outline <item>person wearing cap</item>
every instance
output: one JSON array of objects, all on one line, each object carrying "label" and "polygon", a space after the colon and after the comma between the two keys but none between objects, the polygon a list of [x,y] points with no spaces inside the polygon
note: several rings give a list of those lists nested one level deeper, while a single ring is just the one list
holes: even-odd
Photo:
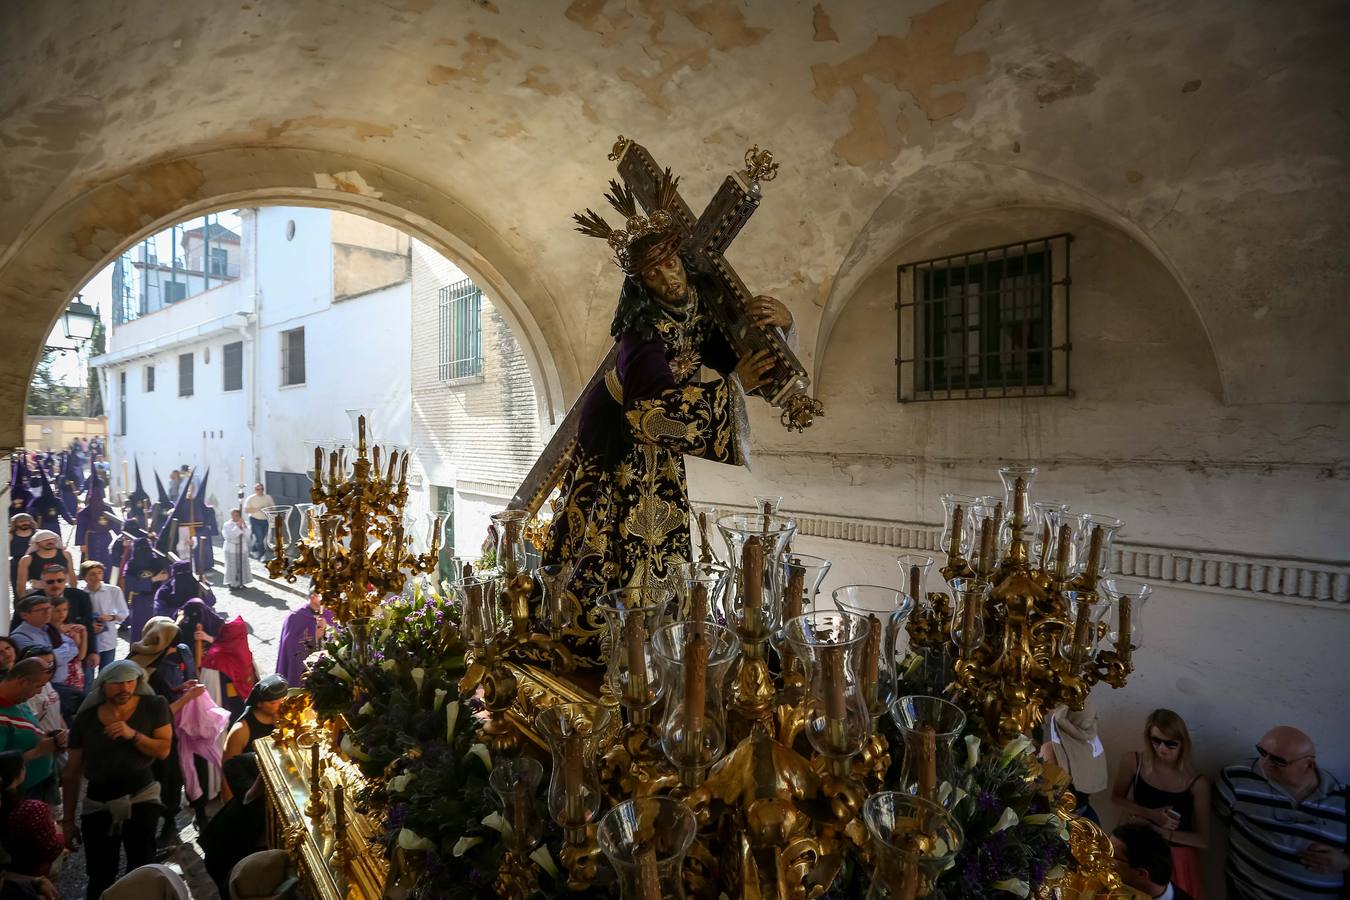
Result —
[{"label": "person wearing cap", "polygon": [[97,560],[85,560],[79,568],[93,607],[95,634],[94,652],[98,654],[100,668],[108,665],[115,658],[118,626],[129,617],[129,609],[121,589],[105,581],[105,566]]},{"label": "person wearing cap", "polygon": [[301,896],[301,882],[288,853],[283,850],[261,850],[246,857],[238,862],[230,874],[229,883],[229,900],[284,900]]},{"label": "person wearing cap", "polygon": [[[152,691],[169,703],[171,714],[176,715],[186,704],[207,690],[197,681],[191,653],[185,644],[178,643],[179,629],[175,620],[158,615],[147,622],[140,640],[132,644],[128,658],[142,667],[147,673],[147,682]],[[178,759],[178,748],[175,740],[171,756],[156,765],[156,775],[163,789],[161,799],[164,821],[160,836],[165,842],[177,834],[176,816],[182,798],[183,778]],[[197,816],[204,818],[205,797],[198,800]]]},{"label": "person wearing cap", "polygon": [[12,516],[9,522],[10,540],[9,548],[10,586],[16,600],[27,591],[21,589],[21,583],[18,579],[19,566],[22,560],[28,553],[32,538],[36,530],[36,522],[32,516],[23,511]]},{"label": "person wearing cap", "polygon": [[1090,795],[1106,789],[1109,781],[1108,762],[1098,732],[1098,715],[1089,700],[1083,710],[1072,710],[1065,706],[1057,707],[1046,721],[1046,740],[1041,749],[1041,758],[1058,766],[1069,776],[1071,789],[1077,801],[1076,814],[1099,824],[1100,818],[1090,802]]},{"label": "person wearing cap", "polygon": [[[69,760],[64,773],[62,829],[69,845],[83,836],[89,897],[98,897],[118,879],[120,853],[125,852],[128,871],[153,862],[156,847],[155,830],[161,815],[161,786],[154,775],[154,764],[169,758],[172,747],[172,714],[167,701],[156,695],[147,682],[145,670],[131,660],[116,660],[102,670],[75,718],[70,737]],[[80,801],[82,779],[88,782],[78,828],[76,816]]]},{"label": "person wearing cap", "polygon": [[[253,752],[253,744],[260,738],[268,736],[272,733],[280,707],[289,690],[289,685],[284,677],[278,674],[273,674],[257,682],[250,693],[243,714],[228,733],[222,759],[224,763],[241,754]],[[229,787],[227,782],[221,791],[225,799],[229,800]]]},{"label": "person wearing cap", "polygon": [[60,537],[55,531],[40,529],[32,534],[27,554],[19,562],[14,582],[17,592],[20,597],[40,587],[41,574],[49,564],[57,566],[63,571],[69,573],[74,571],[74,565],[70,552],[62,547]]}]

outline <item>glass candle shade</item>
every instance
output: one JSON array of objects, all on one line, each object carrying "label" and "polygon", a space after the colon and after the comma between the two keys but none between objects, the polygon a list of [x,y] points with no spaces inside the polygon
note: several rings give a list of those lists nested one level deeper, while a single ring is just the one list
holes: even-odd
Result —
[{"label": "glass candle shade", "polygon": [[442,556],[441,564],[443,580],[452,585],[458,585],[467,578],[475,577],[478,559],[474,557],[456,556]]},{"label": "glass candle shade", "polygon": [[872,733],[872,721],[866,700],[863,680],[865,647],[872,631],[868,618],[842,611],[816,611],[794,618],[787,623],[785,637],[793,652],[804,664],[806,679],[803,707],[806,736],[815,750],[830,759],[837,774],[846,768],[848,760],[860,750]]},{"label": "glass candle shade", "polygon": [[1073,674],[1078,674],[1078,669],[1095,654],[1102,630],[1100,626],[1110,607],[1109,601],[1095,592],[1070,590],[1061,593],[1066,606],[1070,627],[1063,637],[1060,647],[1061,654],[1074,668]]},{"label": "glass candle shade", "polygon": [[601,598],[596,606],[604,616],[608,628],[609,646],[605,679],[611,692],[631,714],[644,713],[659,702],[662,688],[662,674],[651,651],[649,637],[667,621],[667,614],[672,605],[673,592],[665,588],[624,588],[608,592]]},{"label": "glass candle shade", "polygon": [[425,515],[425,538],[420,552],[439,552],[444,545],[445,527],[449,517],[449,512],[430,512]]},{"label": "glass candle shade", "polygon": [[728,624],[735,628],[748,652],[756,653],[781,624],[782,559],[785,548],[796,530],[795,522],[785,517],[753,515],[724,515],[717,524],[727,546],[730,571],[725,594],[725,602]]},{"label": "glass candle shade", "polygon": [[282,556],[291,545],[292,539],[290,521],[290,514],[292,509],[290,505],[267,506],[263,510],[269,525],[267,537],[268,549],[274,551],[279,543],[282,548]]},{"label": "glass candle shade", "polygon": [[959,707],[938,697],[919,695],[908,695],[897,699],[890,709],[892,718],[903,738],[903,754],[900,784],[903,791],[935,802],[942,783],[955,784],[953,746],[965,726],[966,716]]},{"label": "glass candle shade", "polygon": [[[953,534],[959,524],[959,536],[956,548],[960,557],[968,558],[972,550],[971,544],[973,532],[971,509],[978,502],[978,498],[968,495],[953,493],[946,493],[941,496],[941,501],[944,511],[944,526],[939,550],[944,554],[949,554],[953,546],[952,541]],[[962,511],[958,524],[956,512],[958,507]]]},{"label": "glass candle shade", "polygon": [[1122,579],[1106,579],[1100,583],[1100,588],[1110,602],[1107,639],[1122,656],[1128,656],[1130,652],[1142,648],[1142,617],[1145,604],[1152,592],[1151,586],[1141,582]]},{"label": "glass candle shade", "polygon": [[[977,573],[992,572],[997,569],[1006,545],[1000,542],[1001,531],[1006,515],[1001,497],[990,495],[977,498],[977,502],[970,508],[969,515],[972,522],[972,544],[968,559],[973,570]],[[987,529],[990,537],[985,537]]]},{"label": "glass candle shade", "polygon": [[[1096,580],[1107,576],[1112,571],[1111,562],[1113,539],[1123,525],[1122,520],[1106,515],[1085,513],[1077,517],[1076,541],[1075,580],[1082,583],[1089,589],[1095,587]],[[1101,547],[1094,553],[1094,548],[1099,542]]]},{"label": "glass candle shade", "polygon": [[496,566],[505,576],[512,577],[527,569],[527,554],[524,527],[528,519],[528,513],[523,510],[507,510],[492,515],[491,519],[497,528]]},{"label": "glass candle shade", "polygon": [[570,627],[574,622],[571,605],[566,596],[566,589],[572,573],[572,567],[564,564],[552,564],[539,567],[534,571],[542,591],[541,604],[544,625],[554,639],[558,639],[564,629]]},{"label": "glass candle shade", "polygon": [[677,605],[672,613],[674,621],[689,621],[696,618],[695,613],[704,621],[725,624],[724,593],[730,569],[720,562],[695,562],[682,564],[680,575],[674,580]]},{"label": "glass candle shade", "polygon": [[1046,572],[1053,573],[1055,561],[1057,557],[1056,549],[1061,525],[1069,521],[1070,511],[1069,505],[1053,501],[1040,501],[1032,504],[1032,560],[1036,566]]},{"label": "glass candle shade", "polygon": [[960,826],[947,811],[933,803],[905,793],[883,792],[870,796],[863,805],[863,820],[874,847],[876,862],[866,900],[909,900],[933,895],[937,877],[950,864],[962,845],[963,835]]},{"label": "glass candle shade", "polygon": [[897,557],[897,563],[901,577],[902,591],[912,599],[916,610],[928,610],[930,606],[927,596],[926,582],[935,560],[931,557],[915,554],[904,554]]},{"label": "glass candle shade", "polygon": [[318,537],[314,518],[316,505],[312,503],[298,503],[293,506],[296,513],[297,527],[296,538],[297,542],[314,541]]},{"label": "glass candle shade", "polygon": [[595,766],[598,738],[604,734],[610,723],[610,712],[600,704],[580,703],[561,703],[541,711],[535,719],[536,728],[548,743],[552,758],[552,771],[548,788],[547,803],[550,816],[564,830],[568,840],[574,844],[585,840],[585,825],[596,818],[601,800],[601,791]]},{"label": "glass candle shade", "polygon": [[[799,614],[817,610],[816,603],[820,588],[832,565],[829,559],[794,552],[785,554],[782,564],[783,604],[783,622],[796,616],[787,614],[794,610]],[[788,596],[788,586],[794,583],[793,568],[801,569],[801,586],[800,607],[793,606],[793,598]]]},{"label": "glass candle shade", "polygon": [[685,896],[681,874],[684,857],[695,836],[696,826],[693,814],[682,802],[666,797],[651,797],[625,801],[607,812],[601,820],[597,830],[598,845],[617,873],[621,900],[682,900]]},{"label": "glass candle shade", "polygon": [[754,508],[757,513],[762,514],[766,512],[771,515],[778,515],[783,497],[779,496],[760,495],[753,498]]},{"label": "glass candle shade", "polygon": [[[998,472],[1004,487],[1003,506],[1004,515],[1002,525],[1001,545],[1006,547],[1014,537],[1026,537],[1032,522],[1031,487],[1039,471],[1038,467],[1022,465],[1007,465],[999,468]],[[1017,512],[1016,487],[1020,480],[1024,489],[1021,513],[1021,533],[1014,535],[1012,526]]]},{"label": "glass candle shade", "polygon": [[489,778],[489,784],[501,804],[507,828],[503,835],[508,846],[518,854],[525,855],[541,841],[544,824],[536,809],[536,796],[543,772],[542,763],[531,757],[522,756],[502,759],[496,762]]},{"label": "glass candle shade", "polygon": [[955,606],[955,617],[952,631],[953,641],[962,656],[967,656],[980,646],[984,638],[984,608],[990,593],[991,587],[989,582],[974,578],[956,578],[949,581]]},{"label": "glass candle shade", "polygon": [[707,768],[722,758],[726,748],[726,713],[723,694],[730,670],[740,657],[740,642],[731,628],[707,622],[685,621],[662,626],[651,637],[652,649],[663,671],[666,700],[660,725],[661,745],[667,759],[681,774],[681,778],[689,787],[699,782]]},{"label": "glass candle shade", "polygon": [[465,578],[453,587],[459,595],[462,610],[461,621],[465,642],[472,648],[481,652],[496,635],[503,629],[506,618],[498,598],[499,578],[489,576]]},{"label": "glass candle shade", "polygon": [[345,627],[349,637],[352,655],[356,662],[364,666],[369,663],[371,650],[371,619],[367,617],[359,617],[349,621]]},{"label": "glass candle shade", "polygon": [[914,601],[907,595],[896,589],[873,585],[848,585],[836,589],[832,595],[835,605],[841,610],[867,619],[879,633],[864,646],[863,667],[863,689],[870,715],[875,718],[884,714],[895,697],[897,663],[908,647],[908,636],[904,629],[905,622],[914,609]]}]

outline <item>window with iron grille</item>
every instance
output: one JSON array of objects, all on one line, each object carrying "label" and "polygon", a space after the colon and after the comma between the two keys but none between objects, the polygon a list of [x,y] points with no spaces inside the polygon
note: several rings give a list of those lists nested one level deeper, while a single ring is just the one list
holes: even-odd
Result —
[{"label": "window with iron grille", "polygon": [[194,392],[194,357],[192,353],[179,354],[178,361],[178,397],[191,397]]},{"label": "window with iron grille", "polygon": [[185,282],[173,281],[167,281],[162,284],[163,300],[165,305],[181,301],[186,299],[188,286]]},{"label": "window with iron grille", "polygon": [[469,278],[439,289],[439,329],[438,372],[439,380],[446,381],[482,375],[481,318],[482,292]]},{"label": "window with iron grille", "polygon": [[243,385],[242,370],[242,354],[243,342],[239,341],[225,344],[223,348],[223,391],[235,391],[242,390]]},{"label": "window with iron grille", "polygon": [[144,367],[144,391],[147,393],[154,392],[155,388],[155,367],[153,365]]},{"label": "window with iron grille", "polygon": [[119,374],[119,402],[118,425],[118,434],[122,436],[126,435],[127,403],[127,370],[122,370]]},{"label": "window with iron grille", "polygon": [[280,336],[281,342],[281,386],[299,385],[304,384],[306,379],[305,364],[305,340],[304,327],[282,332]]},{"label": "window with iron grille", "polygon": [[1064,395],[1069,394],[1069,234],[1062,234],[902,265],[898,268],[898,401]]},{"label": "window with iron grille", "polygon": [[225,276],[228,272],[228,251],[224,248],[211,248],[209,260],[210,272],[211,275]]}]

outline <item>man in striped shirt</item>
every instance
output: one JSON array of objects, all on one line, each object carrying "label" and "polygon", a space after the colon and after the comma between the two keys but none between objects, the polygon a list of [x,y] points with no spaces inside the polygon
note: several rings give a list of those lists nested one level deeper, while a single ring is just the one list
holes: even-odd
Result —
[{"label": "man in striped shirt", "polygon": [[1291,726],[1279,726],[1268,731],[1256,746],[1258,759],[1224,768],[1218,783],[1218,812],[1231,819],[1226,873],[1231,896],[1248,900],[1328,900],[1339,897],[1350,861],[1346,851],[1346,790],[1330,773],[1317,767],[1314,744],[1306,734]]}]

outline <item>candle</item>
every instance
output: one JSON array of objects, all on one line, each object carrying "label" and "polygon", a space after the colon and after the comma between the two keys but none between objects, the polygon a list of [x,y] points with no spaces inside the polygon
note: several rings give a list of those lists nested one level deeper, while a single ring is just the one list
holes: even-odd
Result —
[{"label": "candle", "polygon": [[661,900],[662,895],[655,849],[651,843],[643,843],[638,849],[636,855],[636,861],[638,869],[638,888],[640,900]]},{"label": "candle", "polygon": [[787,585],[784,598],[784,622],[788,621],[801,615],[803,611],[805,568],[795,556],[789,559]]},{"label": "candle", "polygon": [[513,785],[511,814],[513,835],[519,849],[523,851],[528,849],[528,834],[530,794],[526,780],[518,777]]},{"label": "candle", "polygon": [[1069,556],[1072,548],[1072,530],[1070,525],[1064,523],[1059,530],[1056,549],[1055,579],[1060,582],[1065,582],[1068,578]]},{"label": "candle", "polygon": [[1043,524],[1041,535],[1041,548],[1040,567],[1043,572],[1047,566],[1050,543],[1051,528],[1047,513],[1047,519]]},{"label": "candle", "polygon": [[1118,642],[1117,651],[1122,660],[1128,665],[1132,647],[1132,621],[1131,598],[1127,595],[1121,594],[1118,601],[1118,614],[1119,618],[1118,629]]},{"label": "candle", "polygon": [[564,727],[565,733],[562,744],[563,761],[564,809],[564,826],[578,826],[584,824],[585,817],[582,794],[583,788],[583,737],[575,731],[575,723],[565,722]]},{"label": "candle", "polygon": [[918,781],[919,796],[930,800],[934,798],[937,786],[937,763],[936,734],[935,727],[930,723],[925,723],[919,728]]},{"label": "candle", "polygon": [[750,642],[757,642],[763,639],[761,609],[764,568],[764,548],[759,536],[750,536],[743,549],[742,562],[742,582],[744,587],[743,606],[743,630],[745,639]]},{"label": "candle", "polygon": [[909,580],[909,590],[911,598],[916,606],[922,603],[922,586],[921,582],[922,574],[922,568],[918,565],[914,565],[910,567]]},{"label": "candle", "polygon": [[709,542],[707,528],[707,516],[706,511],[700,511],[697,520],[700,533],[700,562],[706,563],[711,562],[712,558]]},{"label": "candle", "polygon": [[766,501],[763,505],[763,531],[768,532],[770,528],[770,521],[773,514],[772,504]]},{"label": "candle", "polygon": [[691,588],[691,600],[690,619],[696,632],[702,635],[708,615],[707,586],[700,582],[695,582]]},{"label": "candle", "polygon": [[963,529],[965,512],[962,506],[958,505],[954,508],[952,523],[952,532],[949,539],[948,556],[949,565],[953,565],[961,557],[960,542]]},{"label": "candle", "polygon": [[1014,491],[1014,524],[1021,526],[1025,522],[1026,483],[1024,479],[1020,477],[1015,480]]},{"label": "candle", "polygon": [[245,456],[241,454],[240,458],[239,479],[239,483],[241,486],[245,484]]},{"label": "candle", "polygon": [[123,488],[125,493],[130,493],[132,490],[129,474],[128,462],[124,457],[122,461],[123,477]]},{"label": "candle", "polygon": [[628,667],[627,698],[632,703],[645,704],[647,697],[646,645],[647,633],[642,611],[630,609],[625,616],[624,623]]},{"label": "candle", "polygon": [[335,829],[337,839],[340,845],[346,842],[346,831],[345,788],[340,783],[334,790],[335,812]]},{"label": "candle", "polygon": [[1077,601],[1075,627],[1071,650],[1070,663],[1076,667],[1081,664],[1085,656],[1089,636],[1090,620],[1090,608],[1086,597],[1080,595]]},{"label": "candle", "polygon": [[962,610],[962,628],[961,643],[963,651],[972,651],[976,648],[975,637],[978,620],[981,612],[978,601],[983,595],[981,591],[973,588],[965,591],[964,604]]},{"label": "candle", "polygon": [[320,789],[320,773],[321,775],[320,749],[319,742],[316,736],[310,747],[310,768],[311,794],[317,794]]},{"label": "candle", "polygon": [[822,648],[823,686],[827,739],[841,752],[846,744],[846,707],[844,669],[844,651],[842,647],[833,646]]},{"label": "candle", "polygon": [[880,686],[878,677],[881,645],[882,628],[879,619],[874,615],[868,615],[869,632],[864,647],[863,683],[866,687],[869,700],[869,708],[873,706]]},{"label": "candle", "polygon": [[992,560],[994,543],[995,519],[998,515],[997,511],[995,518],[986,518],[981,524],[981,535],[979,567],[976,574],[987,577],[993,570]]},{"label": "candle", "polygon": [[1105,534],[1100,525],[1094,525],[1091,535],[1088,561],[1085,575],[1086,587],[1090,589],[1095,588],[1102,562]]},{"label": "candle", "polygon": [[708,644],[702,632],[695,632],[686,641],[684,657],[685,695],[686,699],[685,718],[687,749],[691,756],[701,751],[706,702],[706,689],[708,654]]},{"label": "candle", "polygon": [[316,446],[314,452],[314,463],[313,490],[317,492],[321,492],[323,487],[322,475],[323,467],[323,448],[320,446]]}]

